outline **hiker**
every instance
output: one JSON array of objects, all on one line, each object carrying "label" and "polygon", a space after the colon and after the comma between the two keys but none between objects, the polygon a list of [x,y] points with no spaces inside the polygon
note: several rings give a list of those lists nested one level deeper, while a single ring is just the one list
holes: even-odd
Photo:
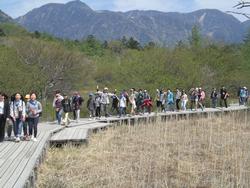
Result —
[{"label": "hiker", "polygon": [[[6,120],[7,129],[6,133],[7,131],[7,136],[6,140],[11,140],[12,129],[14,132],[14,123],[13,119],[9,114],[9,116]],[[2,94],[3,98],[4,96],[4,101],[8,101],[9,106],[9,108],[13,99],[14,101],[14,96],[12,96],[10,100],[9,100],[7,95],[3,93]]]},{"label": "hiker", "polygon": [[27,103],[27,114],[28,118],[29,132],[29,137],[30,137],[32,141],[36,142],[37,140],[37,135],[39,119],[40,115],[42,111],[42,106],[40,102],[38,101],[37,100],[37,96],[34,92],[30,94],[30,99]]},{"label": "hiker", "polygon": [[116,89],[111,97],[112,101],[111,112],[113,115],[115,110],[117,116],[119,113],[119,99],[117,95],[117,92]]},{"label": "hiker", "polygon": [[26,110],[25,101],[24,103],[23,98],[20,93],[16,93],[12,99],[13,100],[10,105],[10,115],[12,118],[14,122],[13,125],[14,125],[14,129],[15,141],[18,142],[20,141],[20,139],[22,131],[23,122],[25,121]]},{"label": "hiker", "polygon": [[181,109],[184,111],[186,111],[187,108],[186,108],[188,100],[188,97],[185,91],[186,90],[183,90],[181,96]]},{"label": "hiker", "polygon": [[205,96],[205,91],[201,88],[199,88],[198,91],[198,106],[201,107],[202,111],[204,110],[204,106]]},{"label": "hiker", "polygon": [[101,111],[105,117],[109,117],[110,116],[108,112],[108,107],[110,102],[109,100],[109,96],[108,89],[109,88],[105,87],[101,95]]},{"label": "hiker", "polygon": [[216,89],[217,88],[213,88],[213,91],[211,93],[210,98],[212,102],[212,108],[216,108],[217,106],[217,101],[218,95]]},{"label": "hiker", "polygon": [[151,103],[152,102],[150,96],[147,91],[148,90],[144,90],[143,93],[143,97],[142,112],[145,113],[146,112],[151,113],[151,111],[150,107],[149,102]]},{"label": "hiker", "polygon": [[61,125],[62,116],[63,110],[62,103],[61,103],[63,99],[63,96],[59,93],[61,92],[57,91],[53,102],[53,107],[55,108],[56,116],[57,124],[60,125]]},{"label": "hiker", "polygon": [[195,111],[197,111],[198,105],[198,99],[199,101],[198,94],[198,90],[200,89],[196,88],[195,89],[193,88],[190,90],[191,92],[190,96],[191,100],[191,110],[192,112],[194,106]]},{"label": "hiker", "polygon": [[165,98],[166,92],[165,94],[164,89],[161,89],[160,92],[160,96],[161,108],[161,112],[165,112],[165,100],[166,102]]},{"label": "hiker", "polygon": [[239,100],[239,106],[242,105],[242,101],[240,96],[241,92],[243,89],[243,87],[239,87],[237,91],[237,96]]},{"label": "hiker", "polygon": [[223,107],[223,104],[222,103],[224,102],[225,107],[228,108],[227,99],[229,96],[229,95],[225,87],[223,86],[220,91],[220,98],[221,98],[220,102],[220,106]]},{"label": "hiker", "polygon": [[78,93],[80,92],[75,92],[73,93],[72,102],[73,117],[74,121],[75,119],[77,123],[78,122],[80,118],[80,114],[81,106],[82,106],[84,101],[83,97]]},{"label": "hiker", "polygon": [[71,107],[71,102],[67,95],[65,94],[64,93],[64,98],[61,102],[61,105],[64,113],[64,117],[63,122],[65,125],[66,126],[70,123],[69,114],[71,111],[72,113],[72,107],[71,109],[72,105]]},{"label": "hiker", "polygon": [[239,101],[239,105],[245,105],[247,100],[246,101],[247,95],[247,88],[246,87],[242,87],[241,89],[240,87],[239,99],[240,103]]},{"label": "hiker", "polygon": [[95,113],[96,119],[100,119],[101,117],[101,93],[100,92],[96,92],[95,97]]},{"label": "hiker", "polygon": [[137,113],[141,114],[142,112],[142,108],[144,97],[143,99],[143,94],[142,89],[139,89],[139,91],[136,95],[136,101]]},{"label": "hiker", "polygon": [[176,108],[178,112],[180,109],[180,105],[182,93],[177,87],[176,92],[176,98],[175,96],[176,100],[175,99],[176,103]]},{"label": "hiker", "polygon": [[133,115],[135,115],[136,106],[136,102],[135,98],[136,100],[135,94],[133,89],[130,89],[130,92],[129,101],[131,105],[131,109],[130,113],[131,117]]},{"label": "hiker", "polygon": [[119,117],[124,116],[126,116],[126,110],[125,112],[127,101],[127,99],[124,93],[121,93],[119,100],[119,108],[120,110]]},{"label": "hiker", "polygon": [[166,103],[168,112],[169,111],[174,111],[174,96],[173,92],[169,89],[168,89],[166,97]]},{"label": "hiker", "polygon": [[248,88],[246,88],[246,105],[248,103],[249,93]]},{"label": "hiker", "polygon": [[162,105],[161,96],[161,92],[158,88],[156,91],[156,95],[155,102],[156,100],[157,113],[161,112],[162,110]]},{"label": "hiker", "polygon": [[149,98],[145,98],[147,99],[144,99],[143,103],[141,107],[142,107],[144,113],[144,110],[146,110],[150,115],[153,107],[153,105],[152,100]]},{"label": "hiker", "polygon": [[4,94],[0,92],[0,142],[3,142],[4,141],[5,133],[5,128],[6,120],[8,120],[9,122],[10,114],[10,108],[8,100],[4,97]]},{"label": "hiker", "polygon": [[194,90],[196,89],[192,88],[189,90],[190,100],[190,109],[192,112],[194,105],[195,107],[195,101]]},{"label": "hiker", "polygon": [[[28,141],[29,140],[28,127],[28,119],[29,119],[27,111],[28,110],[26,107],[26,117],[24,122],[23,123],[23,133],[24,137],[23,138]],[[30,94],[26,94],[25,97],[25,103],[27,107],[27,104],[30,99]]]},{"label": "hiker", "polygon": [[89,98],[87,102],[87,108],[89,112],[89,120],[90,120],[95,117],[95,99],[93,93],[90,93],[89,96]]}]

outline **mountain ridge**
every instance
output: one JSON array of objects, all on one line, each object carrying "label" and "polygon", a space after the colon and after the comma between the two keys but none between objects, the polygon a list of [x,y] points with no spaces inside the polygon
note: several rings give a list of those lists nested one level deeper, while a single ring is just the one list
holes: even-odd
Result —
[{"label": "mountain ridge", "polygon": [[143,44],[152,41],[167,46],[175,45],[179,40],[187,40],[194,25],[198,25],[203,36],[219,42],[232,43],[241,43],[246,32],[250,27],[249,22],[241,22],[231,15],[227,14],[215,9],[202,9],[189,13],[167,12],[163,12],[151,10],[133,10],[126,12],[100,11],[96,11],[92,9],[86,4],[78,0],[64,4],[51,3],[35,9],[16,19],[16,21],[30,31],[35,31],[46,32],[57,37],[69,39],[78,40],[85,38],[89,35],[93,35],[101,41],[108,40],[107,41],[119,39],[124,36],[129,37],[133,37]]}]

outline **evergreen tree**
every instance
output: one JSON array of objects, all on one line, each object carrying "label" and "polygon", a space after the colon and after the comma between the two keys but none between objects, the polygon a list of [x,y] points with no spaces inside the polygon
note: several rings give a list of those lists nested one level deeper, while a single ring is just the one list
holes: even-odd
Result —
[{"label": "evergreen tree", "polygon": [[141,48],[141,46],[139,42],[132,37],[131,36],[127,43],[127,47],[131,49],[133,49],[140,50]]},{"label": "evergreen tree", "polygon": [[5,31],[4,33],[3,29],[0,28],[0,37],[6,36]]},{"label": "evergreen tree", "polygon": [[196,24],[192,29],[190,38],[189,39],[190,44],[192,48],[197,48],[201,47],[202,37],[201,37],[199,28]]}]

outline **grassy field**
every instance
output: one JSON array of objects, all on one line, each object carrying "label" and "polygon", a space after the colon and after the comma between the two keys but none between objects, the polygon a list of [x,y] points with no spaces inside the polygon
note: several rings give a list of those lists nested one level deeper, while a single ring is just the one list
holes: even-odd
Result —
[{"label": "grassy field", "polygon": [[250,121],[247,113],[241,112],[223,116],[186,120],[160,122],[152,124],[132,126],[117,126],[105,131],[91,136],[90,145],[79,147],[66,146],[63,148],[50,148],[46,162],[39,170],[37,187],[42,187],[61,188],[82,187],[133,188],[137,188],[186,187],[250,187]]}]

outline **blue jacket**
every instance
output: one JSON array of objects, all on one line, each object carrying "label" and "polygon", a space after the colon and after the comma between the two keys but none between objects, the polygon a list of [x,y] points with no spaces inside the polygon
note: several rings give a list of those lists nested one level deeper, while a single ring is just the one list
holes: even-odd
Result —
[{"label": "blue jacket", "polygon": [[170,92],[172,91],[168,92],[167,97],[167,104],[174,104],[174,96],[172,92]]}]

